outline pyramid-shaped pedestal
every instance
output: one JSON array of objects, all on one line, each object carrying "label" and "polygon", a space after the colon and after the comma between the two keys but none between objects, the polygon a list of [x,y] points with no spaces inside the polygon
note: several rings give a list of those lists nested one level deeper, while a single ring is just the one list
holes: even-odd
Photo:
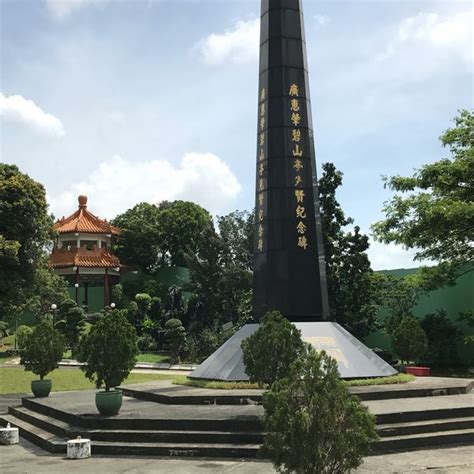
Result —
[{"label": "pyramid-shaped pedestal", "polygon": [[[378,377],[394,375],[397,371],[338,324],[333,322],[307,322],[301,323],[295,322],[295,326],[301,331],[303,340],[309,343],[318,350],[324,350],[338,361],[341,378],[359,378]],[[250,379],[245,372],[241,347],[241,342],[255,332],[258,327],[257,323],[244,326],[201,364],[189,377],[203,379],[227,381],[245,381]]]}]

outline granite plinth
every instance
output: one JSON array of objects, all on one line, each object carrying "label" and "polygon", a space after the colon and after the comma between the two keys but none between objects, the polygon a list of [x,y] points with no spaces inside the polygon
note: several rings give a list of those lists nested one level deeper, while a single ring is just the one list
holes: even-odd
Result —
[{"label": "granite plinth", "polygon": [[[301,330],[303,340],[311,344],[318,350],[324,350],[337,360],[340,374],[342,378],[367,378],[394,375],[397,371],[366,346],[354,337],[337,323],[331,322],[295,322],[295,326]],[[241,346],[242,341],[255,332],[258,328],[258,324],[250,324],[243,327],[210,356],[188,376],[191,378],[228,381],[245,381],[250,379],[245,371]]]}]

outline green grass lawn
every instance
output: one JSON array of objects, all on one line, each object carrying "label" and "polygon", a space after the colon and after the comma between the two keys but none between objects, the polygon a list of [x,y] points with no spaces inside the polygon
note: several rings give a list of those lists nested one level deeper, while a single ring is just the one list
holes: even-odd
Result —
[{"label": "green grass lawn", "polygon": [[138,355],[137,361],[139,362],[154,363],[168,363],[170,362],[170,358],[168,355],[151,353],[143,353]]},{"label": "green grass lawn", "polygon": [[[256,383],[246,382],[223,382],[217,381],[195,380],[183,376],[173,378],[173,383],[179,385],[183,385],[211,389],[257,389],[265,388]],[[415,376],[407,374],[397,374],[397,375],[385,377],[366,379],[358,379],[343,381],[348,386],[365,386],[389,384],[393,384],[406,383],[415,380]]]},{"label": "green grass lawn", "polygon": [[[90,382],[84,375],[80,369],[56,369],[45,378],[51,379],[53,384],[52,391],[58,391],[82,390],[95,388],[95,385]],[[30,372],[25,372],[22,367],[14,368],[0,368],[0,394],[30,392],[30,385],[32,380],[38,379],[38,377]],[[177,376],[164,374],[148,374],[132,373],[122,384],[128,384],[139,383],[157,380],[165,380],[174,378]]]}]

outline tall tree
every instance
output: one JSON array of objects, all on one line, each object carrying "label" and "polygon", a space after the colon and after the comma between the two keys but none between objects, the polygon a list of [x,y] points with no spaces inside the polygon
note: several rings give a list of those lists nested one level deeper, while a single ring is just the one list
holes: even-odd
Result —
[{"label": "tall tree", "polygon": [[169,202],[165,201],[158,206],[146,203],[140,203],[114,219],[113,223],[123,230],[116,246],[117,253],[124,263],[137,266],[146,273],[152,274],[159,268],[163,266],[185,266],[187,253],[196,253],[203,241],[204,232],[212,223],[211,215],[204,209],[195,203],[184,201]]},{"label": "tall tree", "polygon": [[369,247],[368,237],[360,233],[360,229],[357,225],[351,230],[347,230],[348,226],[353,224],[353,219],[346,217],[344,212],[336,198],[337,189],[342,185],[342,172],[338,171],[332,163],[324,163],[323,168],[323,173],[319,181],[320,204],[328,286],[328,292],[331,318],[342,325],[357,337],[363,337],[375,329],[379,294],[379,277],[372,271],[369,259],[366,252]]},{"label": "tall tree", "polygon": [[385,186],[398,193],[384,206],[385,219],[375,224],[373,230],[376,237],[380,242],[401,244],[416,251],[416,260],[428,259],[440,264],[433,269],[424,271],[432,274],[439,285],[451,281],[462,272],[474,269],[474,191],[474,112],[462,109],[454,119],[455,127],[447,130],[439,137],[443,146],[449,148],[451,157],[423,166],[410,177],[395,176],[385,179]]},{"label": "tall tree", "polygon": [[51,244],[54,233],[52,219],[48,214],[48,209],[44,187],[19,170],[17,166],[0,163],[0,316],[5,317],[12,317],[33,303],[32,297],[42,288],[41,281],[53,281],[60,286],[57,280],[47,266],[46,249]]}]

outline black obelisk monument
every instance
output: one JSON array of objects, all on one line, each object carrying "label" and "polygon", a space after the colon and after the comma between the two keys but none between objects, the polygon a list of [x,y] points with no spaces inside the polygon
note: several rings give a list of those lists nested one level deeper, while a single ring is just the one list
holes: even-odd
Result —
[{"label": "black obelisk monument", "polygon": [[262,0],[261,18],[257,154],[255,248],[253,310],[257,321],[269,310],[278,310],[291,321],[306,322],[327,320],[329,315],[324,255],[319,207],[308,73],[301,1],[297,0]]},{"label": "black obelisk monument", "polygon": [[[318,350],[324,350],[337,361],[342,378],[359,378],[384,376],[396,373],[394,369],[337,323],[328,321],[329,315],[325,266],[319,209],[313,134],[301,0],[262,0],[261,23],[257,155],[254,282],[254,319],[259,320],[267,311],[278,310],[301,331],[303,339]],[[233,381],[248,380],[243,361],[241,343],[258,329],[258,324],[247,324],[238,331],[188,376],[192,378]]]}]

